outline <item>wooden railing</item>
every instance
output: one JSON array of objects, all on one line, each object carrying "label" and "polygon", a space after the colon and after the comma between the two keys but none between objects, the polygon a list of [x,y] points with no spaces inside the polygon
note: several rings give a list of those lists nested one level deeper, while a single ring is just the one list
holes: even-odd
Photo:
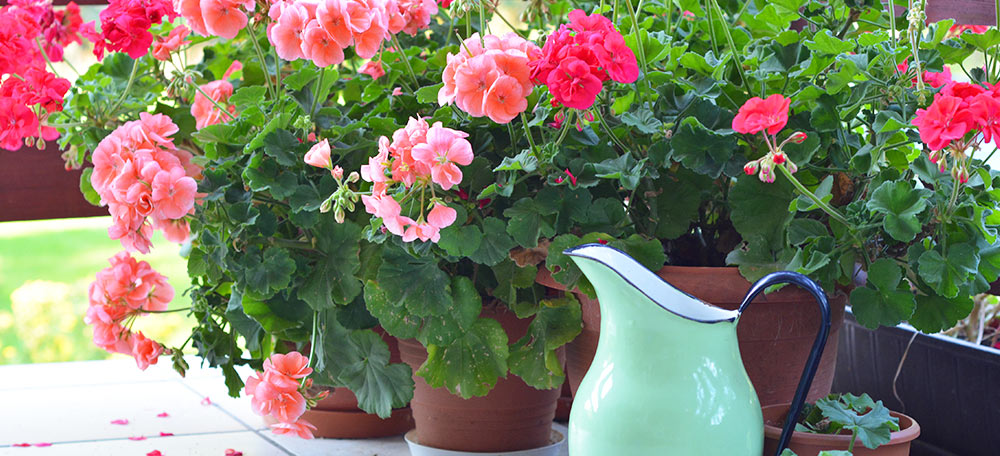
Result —
[{"label": "wooden railing", "polygon": [[[107,215],[106,209],[92,206],[83,199],[79,190],[80,171],[65,171],[58,148],[52,145],[41,151],[28,147],[12,152],[0,149],[0,221],[77,217],[97,215]],[[930,22],[951,18],[956,19],[956,23],[971,25],[995,25],[995,0],[927,0],[926,14]],[[74,0],[81,5],[93,5],[106,4],[108,0]],[[70,0],[53,0],[56,5],[65,5]],[[0,6],[7,5],[7,0],[0,0]]]}]

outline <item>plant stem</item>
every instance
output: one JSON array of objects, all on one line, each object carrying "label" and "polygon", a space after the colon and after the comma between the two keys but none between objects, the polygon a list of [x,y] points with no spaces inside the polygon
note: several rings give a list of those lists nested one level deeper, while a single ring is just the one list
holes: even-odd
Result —
[{"label": "plant stem", "polygon": [[309,116],[313,116],[317,105],[321,88],[322,90],[323,81],[325,74],[325,67],[320,69],[320,74],[315,88],[314,95],[309,112]]},{"label": "plant stem", "polygon": [[[314,315],[312,327],[312,331],[310,341],[310,351],[309,356],[307,362],[307,367],[311,366],[316,348],[316,336],[318,331],[318,327],[319,311],[314,311]],[[300,384],[304,386],[306,381],[307,377],[303,377]]]},{"label": "plant stem", "polygon": [[184,308],[174,309],[160,311],[148,310],[144,309],[140,311],[143,313],[156,314],[162,314],[178,312],[191,310],[192,307],[188,307]]},{"label": "plant stem", "polygon": [[631,149],[622,142],[615,134],[608,124],[606,120],[600,110],[601,109],[594,109],[600,124],[605,131],[609,134],[615,144],[622,149],[625,153],[630,153]]},{"label": "plant stem", "polygon": [[415,85],[414,91],[420,88],[420,84],[419,83],[416,75],[408,60],[408,58],[404,52],[402,47],[400,44],[396,35],[392,35],[391,38],[393,44],[396,50],[404,64]]},{"label": "plant stem", "polygon": [[199,93],[207,99],[219,110],[230,118],[230,120],[236,119],[236,117],[226,109],[220,105],[219,105],[217,101],[212,98],[206,93],[202,90],[200,86],[192,82],[187,83],[195,88]]},{"label": "plant stem", "polygon": [[[640,28],[637,19],[637,11],[641,11],[642,0],[634,0],[636,4],[635,8],[632,8],[631,3],[632,0],[627,0],[628,5],[627,9],[632,22],[633,32],[637,45],[638,50],[638,54],[641,72],[643,76],[643,84],[641,87],[645,88],[647,93],[652,90],[648,80],[645,76],[647,71],[647,65],[643,40],[640,34]],[[640,93],[640,104],[643,105],[641,97],[642,93]]]},{"label": "plant stem", "polygon": [[522,111],[520,114],[523,128],[525,132],[533,155],[539,159],[537,149],[535,144],[529,127],[527,118]]},{"label": "plant stem", "polygon": [[[708,0],[711,2],[711,6],[719,17],[719,21],[723,24],[723,30],[728,45],[730,46],[737,72],[741,80],[741,84],[748,93],[750,93],[750,89],[749,84],[744,76],[743,64],[741,59],[739,50],[737,50],[728,25],[723,19],[723,12],[717,1],[718,0]],[[717,55],[717,59],[722,57]]]},{"label": "plant stem", "polygon": [[[277,89],[273,86],[266,67],[266,60],[263,52],[257,39],[256,29],[255,27],[251,29],[251,41],[261,65],[263,74],[265,75],[265,83],[268,91],[275,100],[277,100]],[[277,73],[277,61],[275,61],[276,71]]]},{"label": "plant stem", "polygon": [[825,212],[832,218],[836,220],[850,229],[851,226],[845,217],[836,210],[810,191],[793,176],[792,173],[787,170],[784,164],[775,165],[782,173],[793,185],[800,193],[806,196],[816,204],[819,208]]},{"label": "plant stem", "polygon": [[853,433],[852,431],[852,436],[850,441],[849,446],[847,451],[853,454],[853,450],[857,436],[857,432],[856,429]]},{"label": "plant stem", "polygon": [[132,87],[137,74],[139,64],[139,60],[135,58],[133,65],[126,87],[119,98],[115,103],[103,117],[112,115],[121,105],[124,101]]},{"label": "plant stem", "polygon": [[58,73],[55,68],[53,62],[49,58],[45,51],[40,39],[37,35],[35,41],[41,53],[53,74],[59,77]]},{"label": "plant stem", "polygon": [[569,115],[568,114],[564,120],[564,124],[558,137],[555,143],[556,146],[559,146],[567,135],[570,127]]},{"label": "plant stem", "polygon": [[517,145],[515,133],[514,129],[510,122],[508,121],[507,126],[512,148],[515,156],[518,152],[517,149]]},{"label": "plant stem", "polygon": [[520,31],[516,29],[514,25],[505,18],[499,11],[499,7],[494,7],[493,14],[498,17],[514,32],[520,37],[527,40],[527,37]]}]

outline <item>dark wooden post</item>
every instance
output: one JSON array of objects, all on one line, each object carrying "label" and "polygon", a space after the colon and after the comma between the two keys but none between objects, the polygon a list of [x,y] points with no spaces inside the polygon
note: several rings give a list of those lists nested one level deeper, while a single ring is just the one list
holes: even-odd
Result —
[{"label": "dark wooden post", "polygon": [[927,0],[925,12],[929,23],[947,19],[955,19],[957,25],[983,25],[992,26],[996,25],[995,6],[995,0]]},{"label": "dark wooden post", "polygon": [[84,199],[79,189],[80,170],[66,171],[60,151],[54,141],[44,150],[25,147],[17,151],[0,150],[0,221],[27,220],[108,215],[107,208],[93,206]]}]

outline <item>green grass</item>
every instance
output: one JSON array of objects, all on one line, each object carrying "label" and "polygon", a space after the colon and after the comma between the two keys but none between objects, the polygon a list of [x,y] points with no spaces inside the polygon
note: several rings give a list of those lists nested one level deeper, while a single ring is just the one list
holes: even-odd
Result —
[{"label": "green grass", "polygon": [[[119,242],[108,238],[106,230],[111,222],[109,217],[0,223],[0,364],[99,358],[105,356],[102,352],[91,350],[90,331],[81,324],[87,305],[87,288],[98,270],[108,266],[107,259],[123,249]],[[179,256],[179,246],[168,242],[159,233],[153,238],[154,247],[149,255],[133,254],[137,259],[149,262],[154,269],[168,277],[177,294],[170,308],[186,307],[188,303],[183,293],[189,285],[184,259]],[[39,304],[38,309],[20,307],[20,312],[12,312],[12,293],[27,282],[39,280],[67,284],[70,291],[66,299],[69,303]],[[137,328],[160,337],[165,343],[178,345],[185,340],[189,326],[182,313],[142,317]],[[30,333],[59,335],[67,332],[72,333],[66,343],[77,346],[82,332],[87,347],[72,347],[43,355],[31,352],[41,350],[41,343],[29,346]],[[45,295],[46,290],[57,288],[64,291],[66,286],[47,285],[35,287],[33,295]],[[71,316],[54,313],[73,313],[70,323],[58,321]],[[68,326],[76,322],[80,324],[75,327]]]}]

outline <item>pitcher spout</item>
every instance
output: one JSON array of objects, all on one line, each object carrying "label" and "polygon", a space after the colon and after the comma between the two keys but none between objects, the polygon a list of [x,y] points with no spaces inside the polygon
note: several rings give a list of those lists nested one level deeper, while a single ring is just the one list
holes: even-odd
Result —
[{"label": "pitcher spout", "polygon": [[[738,311],[724,309],[710,305],[676,288],[642,265],[630,256],[616,248],[600,244],[586,244],[565,250],[564,254],[571,256],[592,282],[600,296],[602,284],[623,282],[637,290],[663,309],[683,318],[703,323],[734,322],[739,315]],[[598,277],[605,277],[612,280],[593,280]]]}]

